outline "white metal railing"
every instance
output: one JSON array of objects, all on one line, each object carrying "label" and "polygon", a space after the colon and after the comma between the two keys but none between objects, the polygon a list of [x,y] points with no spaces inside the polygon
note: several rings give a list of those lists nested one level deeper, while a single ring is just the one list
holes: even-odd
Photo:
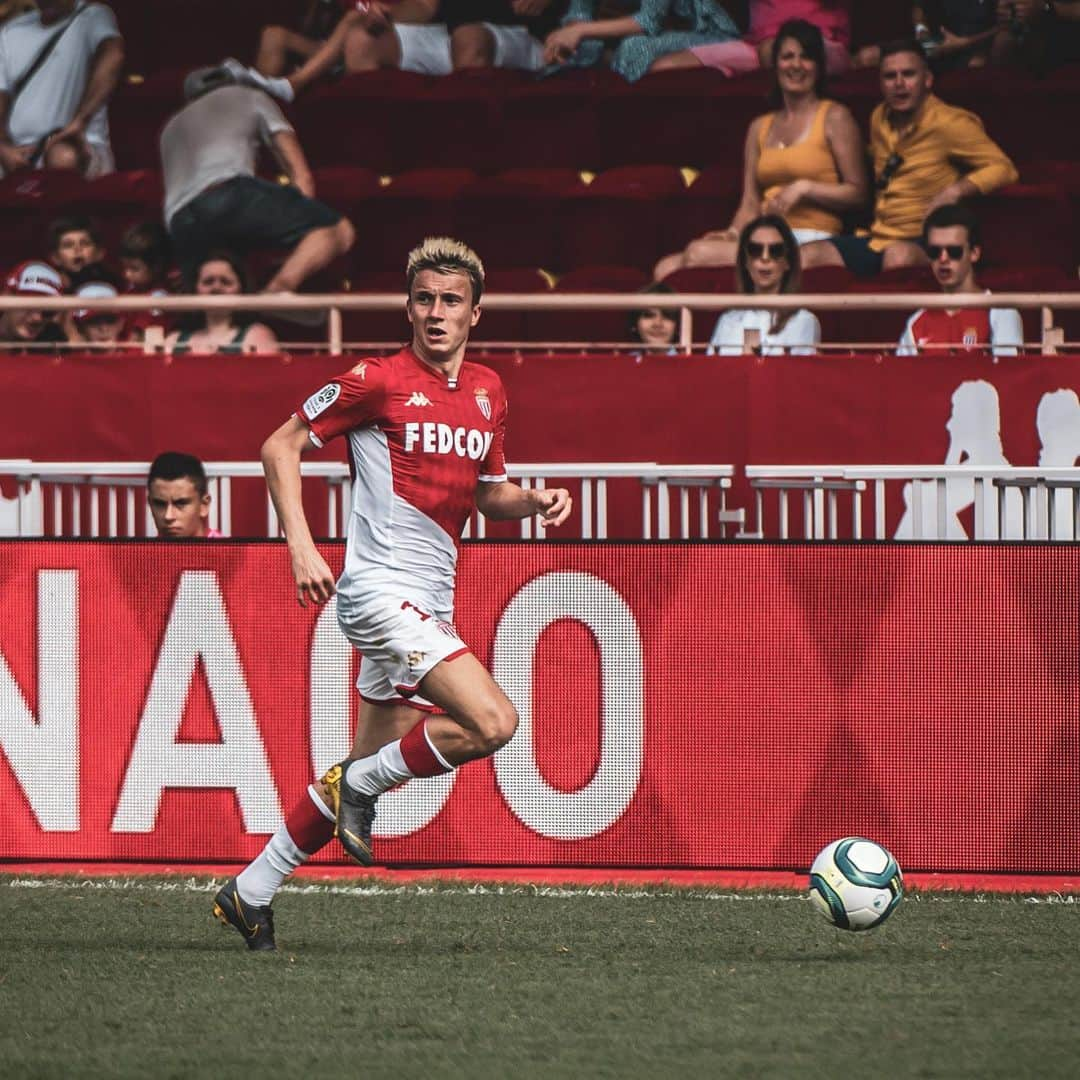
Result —
[{"label": "white metal railing", "polygon": [[[400,293],[287,294],[226,296],[127,296],[93,299],[94,310],[125,312],[158,310],[171,314],[219,309],[272,315],[276,312],[326,311],[327,349],[333,355],[341,355],[347,344],[343,338],[343,312],[402,310],[406,296]],[[956,307],[958,299],[938,292],[882,294],[826,293],[781,295],[769,298],[770,309],[787,310],[807,307],[822,311],[947,309]],[[483,307],[492,310],[552,311],[559,310],[632,311],[645,303],[641,293],[553,293],[490,293],[483,296]],[[1080,289],[1076,292],[1039,293],[1031,292],[1006,292],[964,295],[964,308],[1011,307],[1040,310],[1041,334],[1036,347],[1050,356],[1065,344],[1063,331],[1055,325],[1055,310],[1080,310]],[[761,307],[761,297],[743,294],[675,293],[663,296],[663,306],[680,309],[678,348],[688,352],[693,348],[693,312]],[[10,309],[68,311],[87,307],[84,297],[0,296],[0,313]],[[162,351],[164,338],[160,327],[151,327],[141,348],[148,353]],[[555,343],[499,342],[506,346],[549,346]]]},{"label": "white metal railing", "polygon": [[[862,539],[867,531],[875,540],[1038,540],[1071,541],[1080,539],[1080,468],[969,465],[859,466],[834,465],[746,466],[745,473],[753,491],[756,530],[783,539],[792,538],[791,494],[799,496],[803,539]],[[960,518],[971,510],[973,538]],[[870,511],[872,529],[864,528],[864,513]],[[775,505],[766,510],[769,493],[776,493]],[[775,529],[769,529],[773,509],[777,518]],[[841,530],[840,521],[850,522],[850,531]],[[842,512],[840,503],[848,498],[847,512]]]},{"label": "white metal railing", "polygon": [[[509,466],[509,475],[527,489],[547,487],[550,480],[572,484],[578,505],[579,537],[605,539],[611,535],[610,482],[623,481],[638,485],[637,536],[657,539],[728,536],[728,527],[741,525],[741,512],[728,509],[727,498],[735,468],[730,465],[661,465],[649,462],[625,463],[538,463]],[[37,462],[13,459],[0,461],[0,477],[13,479],[16,489],[13,501],[0,497],[0,535],[74,537],[135,537],[156,535],[144,493],[149,462]],[[265,508],[265,536],[278,536],[278,523],[257,462],[205,462],[211,500],[210,525],[227,536],[233,536],[235,481],[257,481]],[[301,462],[302,476],[322,482],[325,512],[325,536],[344,536],[351,507],[351,483],[348,467],[343,463]],[[489,534],[485,519],[475,512],[467,524],[465,535],[481,539]],[[544,538],[547,532],[526,518],[518,524],[522,539]]]}]

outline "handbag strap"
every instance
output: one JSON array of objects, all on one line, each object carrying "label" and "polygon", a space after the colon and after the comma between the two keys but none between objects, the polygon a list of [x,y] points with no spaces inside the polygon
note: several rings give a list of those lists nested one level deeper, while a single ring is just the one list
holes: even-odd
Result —
[{"label": "handbag strap", "polygon": [[40,70],[53,51],[60,40],[87,7],[85,1],[81,0],[66,22],[45,44],[39,51],[33,62],[24,72],[9,92],[9,108],[14,105],[15,101],[27,85]]}]

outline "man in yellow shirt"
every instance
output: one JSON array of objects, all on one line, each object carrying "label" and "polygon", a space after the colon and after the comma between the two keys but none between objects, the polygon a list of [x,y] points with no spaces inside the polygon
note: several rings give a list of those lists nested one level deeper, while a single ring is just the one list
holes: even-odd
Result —
[{"label": "man in yellow shirt", "polygon": [[806,245],[801,250],[803,268],[841,264],[860,276],[871,276],[883,270],[926,263],[920,240],[923,221],[931,211],[973,196],[989,193],[1018,179],[1017,169],[1005,154],[989,137],[977,115],[944,103],[932,93],[934,79],[924,54],[915,42],[897,42],[883,47],[880,71],[883,103],[876,108],[870,120],[870,149],[875,181],[874,215],[868,235],[840,236]]}]

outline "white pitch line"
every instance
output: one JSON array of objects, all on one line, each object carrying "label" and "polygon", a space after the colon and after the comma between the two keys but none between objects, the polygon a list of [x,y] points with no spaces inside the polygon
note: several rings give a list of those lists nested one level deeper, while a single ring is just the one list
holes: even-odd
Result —
[{"label": "white pitch line", "polygon": [[[753,890],[742,892],[705,892],[692,888],[654,890],[593,887],[571,888],[551,886],[482,884],[429,886],[418,884],[399,885],[340,885],[311,883],[283,885],[281,892],[298,895],[331,895],[355,898],[380,897],[477,896],[484,897],[531,896],[555,899],[587,898],[629,900],[668,898],[715,902],[807,901],[810,897],[802,892],[770,893]],[[74,879],[59,877],[16,877],[5,879],[0,875],[0,886],[15,889],[42,889],[75,891],[209,893],[216,892],[222,882],[191,877],[175,881],[156,881],[137,878]],[[1056,893],[1032,896],[1008,893],[924,892],[906,893],[905,900],[911,903],[970,903],[983,904],[998,901],[1074,906],[1080,902],[1076,895]]]}]

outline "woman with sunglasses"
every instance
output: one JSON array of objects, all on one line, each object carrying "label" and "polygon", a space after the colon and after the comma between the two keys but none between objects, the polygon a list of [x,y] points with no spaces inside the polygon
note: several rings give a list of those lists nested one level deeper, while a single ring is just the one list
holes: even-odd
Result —
[{"label": "woman with sunglasses", "polygon": [[664,257],[657,265],[653,276],[659,281],[680,268],[699,266],[725,266],[734,264],[739,233],[745,224],[761,213],[784,216],[800,244],[826,239],[843,231],[842,215],[865,206],[869,190],[862,137],[849,108],[825,97],[826,54],[821,30],[804,20],[791,20],[781,27],[772,45],[774,84],[771,96],[774,109],[753,121],[746,136],[742,199],[728,228],[707,233],[690,243],[682,252]]},{"label": "woman with sunglasses", "polygon": [[[763,215],[750,222],[743,228],[737,244],[736,283],[739,292],[763,297],[763,307],[753,309],[735,309],[725,312],[718,320],[710,342],[709,352],[718,355],[740,355],[755,351],[762,355],[815,354],[820,338],[820,325],[815,315],[806,309],[777,309],[768,307],[767,297],[797,293],[800,285],[800,261],[798,244],[788,224],[778,215]],[[747,340],[748,331],[757,334],[756,345]]]},{"label": "woman with sunglasses", "polygon": [[[214,307],[184,320],[181,329],[166,337],[165,350],[175,355],[192,354],[275,352],[278,346],[277,337],[270,328],[258,322],[248,313],[238,314],[231,309]],[[246,273],[239,259],[230,252],[219,251],[208,254],[199,265],[195,275],[195,294],[207,296],[237,295],[249,292]]]}]

